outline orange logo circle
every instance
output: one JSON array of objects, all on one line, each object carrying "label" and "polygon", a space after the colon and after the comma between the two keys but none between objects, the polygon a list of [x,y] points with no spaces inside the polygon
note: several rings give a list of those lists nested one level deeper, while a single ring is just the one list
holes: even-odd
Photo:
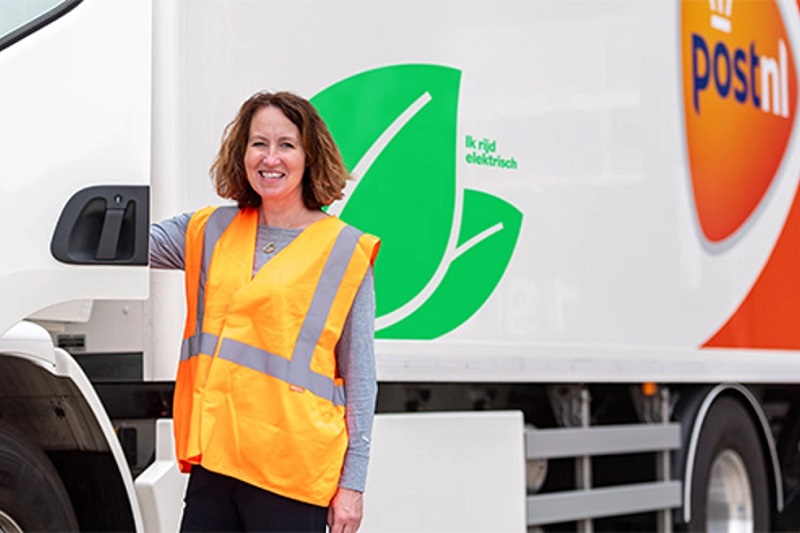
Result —
[{"label": "orange logo circle", "polygon": [[686,134],[691,180],[698,219],[703,234],[710,243],[721,243],[739,230],[754,213],[769,189],[786,149],[794,120],[798,86],[794,60],[779,9],[774,0],[756,2],[740,0],[684,0],[681,7],[682,67]]}]

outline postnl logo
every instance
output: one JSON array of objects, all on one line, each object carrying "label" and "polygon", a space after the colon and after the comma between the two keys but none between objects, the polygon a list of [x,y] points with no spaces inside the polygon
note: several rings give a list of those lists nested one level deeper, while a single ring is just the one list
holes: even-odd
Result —
[{"label": "postnl logo", "polygon": [[722,243],[746,225],[767,193],[785,152],[796,110],[798,81],[790,43],[776,0],[683,0],[681,7],[683,92],[688,156],[697,215],[703,235],[712,244]]},{"label": "postnl logo", "polygon": [[[376,337],[393,339],[433,339],[452,331],[473,316],[487,301],[504,274],[516,246],[522,222],[522,213],[508,201],[483,191],[458,185],[457,126],[461,72],[451,67],[427,64],[402,64],[383,67],[355,74],[321,91],[311,99],[326,122],[341,151],[346,166],[356,178],[345,191],[345,199],[332,204],[328,210],[359,229],[381,237],[381,250],[375,265]],[[517,167],[517,160],[498,157],[496,140],[481,141],[468,136],[466,144],[473,144],[466,163],[492,165],[501,173]]]}]

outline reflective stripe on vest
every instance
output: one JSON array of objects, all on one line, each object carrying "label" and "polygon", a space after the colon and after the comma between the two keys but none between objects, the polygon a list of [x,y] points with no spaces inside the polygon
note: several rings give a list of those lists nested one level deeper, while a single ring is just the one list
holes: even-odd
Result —
[{"label": "reflective stripe on vest", "polygon": [[[324,327],[339,286],[344,276],[350,258],[358,245],[358,241],[362,233],[348,225],[339,233],[324,267],[290,360],[280,356],[231,339],[223,339],[216,356],[303,388],[339,406],[345,405],[345,394],[343,385],[335,385],[330,377],[314,372],[310,367],[314,351]],[[204,293],[208,270],[216,244],[237,213],[239,208],[229,206],[217,208],[209,217],[205,229],[196,317],[196,330],[193,336],[183,340],[181,348],[181,362],[200,354],[214,355],[220,339],[215,335],[201,331],[204,313]]]},{"label": "reflective stripe on vest", "polygon": [[238,212],[238,207],[225,206],[216,209],[209,216],[204,228],[203,249],[200,271],[195,322],[195,331],[194,335],[183,340],[181,348],[180,361],[186,360],[190,357],[203,353],[213,355],[218,340],[216,335],[206,334],[202,332],[205,301],[205,290],[208,268],[210,264],[215,245]]}]

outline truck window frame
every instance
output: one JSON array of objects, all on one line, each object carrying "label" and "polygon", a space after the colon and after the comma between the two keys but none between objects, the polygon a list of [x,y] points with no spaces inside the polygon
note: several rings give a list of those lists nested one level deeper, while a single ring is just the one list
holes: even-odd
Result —
[{"label": "truck window frame", "polygon": [[44,27],[55,20],[63,16],[83,1],[81,0],[64,0],[51,9],[39,15],[25,23],[19,27],[4,35],[0,36],[0,51],[1,51]]}]

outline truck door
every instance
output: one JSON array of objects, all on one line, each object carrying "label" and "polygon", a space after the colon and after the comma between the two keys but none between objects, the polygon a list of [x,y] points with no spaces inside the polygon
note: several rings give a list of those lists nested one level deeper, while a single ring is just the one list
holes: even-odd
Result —
[{"label": "truck door", "polygon": [[0,4],[0,209],[0,334],[26,317],[57,304],[95,299],[146,297],[148,285],[147,258],[147,232],[149,220],[151,51],[152,6],[149,1],[127,0],[108,2],[93,0],[8,0]]}]

